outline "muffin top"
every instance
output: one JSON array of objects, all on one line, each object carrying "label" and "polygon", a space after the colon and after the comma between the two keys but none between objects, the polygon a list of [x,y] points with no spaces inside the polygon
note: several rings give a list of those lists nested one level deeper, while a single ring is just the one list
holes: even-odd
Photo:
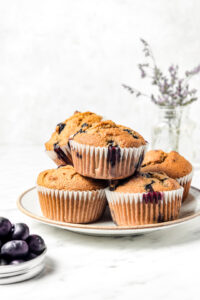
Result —
[{"label": "muffin top", "polygon": [[106,187],[107,185],[106,181],[96,180],[95,180],[88,178],[82,176],[77,173],[72,166],[68,165],[56,169],[52,169],[46,170],[42,172],[38,175],[37,181],[37,185],[52,189],[62,190],[75,191],[89,191],[101,189]]},{"label": "muffin top", "polygon": [[103,121],[99,122],[88,128],[85,128],[79,132],[76,133],[73,138],[75,142],[82,144],[98,147],[118,146],[122,148],[139,147],[146,144],[146,142],[140,134],[129,128],[121,125],[118,125],[113,122],[109,120],[107,121]]},{"label": "muffin top", "polygon": [[58,124],[49,141],[45,143],[46,150],[53,150],[54,146],[54,144],[57,144],[62,147],[62,146],[67,145],[69,137],[74,134],[82,128],[87,128],[93,124],[102,120],[102,117],[91,112],[85,112],[83,113],[79,112],[75,112],[71,117],[67,119],[63,122]]},{"label": "muffin top", "polygon": [[144,158],[142,165],[141,171],[144,172],[164,172],[170,177],[174,178],[178,178],[183,177],[189,174],[192,170],[192,165],[182,156],[178,153],[174,151],[167,153],[161,150],[152,150],[147,152]]},{"label": "muffin top", "polygon": [[124,193],[140,193],[157,192],[161,192],[175,190],[179,189],[180,187],[179,183],[174,179],[168,177],[167,175],[159,173],[153,172],[147,172],[145,173],[141,172],[125,180],[122,184],[117,187],[115,191],[117,192]]}]

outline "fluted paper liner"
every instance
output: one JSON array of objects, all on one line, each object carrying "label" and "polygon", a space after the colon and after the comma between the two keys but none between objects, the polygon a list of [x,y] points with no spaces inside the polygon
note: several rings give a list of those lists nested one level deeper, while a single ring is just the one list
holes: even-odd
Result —
[{"label": "fluted paper liner", "polygon": [[128,177],[134,173],[136,169],[140,167],[147,149],[147,144],[143,146],[131,148],[116,148],[116,151],[120,152],[116,152],[115,163],[114,165],[109,161],[108,156],[108,147],[97,147],[86,145],[80,144],[72,140],[70,142],[72,158],[75,170],[84,176],[100,179],[119,179]]},{"label": "fluted paper liner", "polygon": [[142,225],[147,224],[151,224],[160,222],[173,220],[177,218],[181,207],[183,192],[183,186],[177,190],[160,192],[144,193],[121,193],[113,191],[106,190],[106,194],[110,209],[113,220],[117,225],[126,226]]},{"label": "fluted paper liner", "polygon": [[70,223],[89,223],[94,221],[100,218],[104,211],[106,205],[106,201],[105,190],[103,189],[91,191],[70,191],[49,189],[41,186],[37,186],[37,190],[39,198],[40,205],[43,215],[47,218],[57,221],[65,222]]},{"label": "fluted paper liner", "polygon": [[[48,156],[54,161],[57,166],[66,165],[66,161],[65,161],[53,150],[47,150],[45,151]],[[66,159],[70,161],[68,162],[72,162],[72,159],[69,147],[67,144],[66,146],[64,146],[60,147],[61,151],[66,155]]]},{"label": "fluted paper liner", "polygon": [[193,171],[187,175],[183,177],[178,178],[176,179],[183,188],[184,188],[183,199],[182,201],[185,201],[186,197],[187,198],[190,188],[193,175]]}]

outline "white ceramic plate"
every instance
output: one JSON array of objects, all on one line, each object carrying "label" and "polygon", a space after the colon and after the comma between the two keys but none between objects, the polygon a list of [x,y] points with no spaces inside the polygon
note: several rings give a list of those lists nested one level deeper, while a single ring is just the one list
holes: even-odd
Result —
[{"label": "white ceramic plate", "polygon": [[180,211],[179,218],[173,221],[147,225],[133,226],[128,227],[116,226],[112,221],[108,210],[107,209],[102,219],[94,223],[88,224],[77,224],[67,223],[55,221],[48,219],[43,216],[41,211],[37,194],[35,186],[22,194],[19,198],[17,202],[18,207],[20,211],[32,218],[40,222],[64,229],[75,232],[83,234],[99,236],[122,236],[135,235],[147,233],[157,230],[166,229],[173,226],[176,226],[182,223],[190,220],[200,215],[200,190],[191,186],[189,196],[183,204]]}]

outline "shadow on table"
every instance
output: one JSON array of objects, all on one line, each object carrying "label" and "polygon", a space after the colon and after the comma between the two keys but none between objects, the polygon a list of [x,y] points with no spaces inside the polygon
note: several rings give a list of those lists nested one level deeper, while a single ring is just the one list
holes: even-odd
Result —
[{"label": "shadow on table", "polygon": [[43,271],[35,277],[35,280],[39,279],[45,276],[45,277],[49,277],[47,276],[52,275],[52,273],[56,272],[56,268],[55,261],[54,261],[49,257],[47,256],[45,260],[45,266]]}]

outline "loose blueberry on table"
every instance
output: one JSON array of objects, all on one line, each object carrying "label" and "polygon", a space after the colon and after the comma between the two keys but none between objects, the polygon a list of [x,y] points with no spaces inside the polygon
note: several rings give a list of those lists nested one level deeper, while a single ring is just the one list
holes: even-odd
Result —
[{"label": "loose blueberry on table", "polygon": [[4,217],[0,217],[0,266],[11,265],[17,265],[27,261],[33,259],[41,254],[46,248],[44,240],[38,235],[29,235],[29,227],[24,223],[17,223],[12,225],[10,221]]}]

